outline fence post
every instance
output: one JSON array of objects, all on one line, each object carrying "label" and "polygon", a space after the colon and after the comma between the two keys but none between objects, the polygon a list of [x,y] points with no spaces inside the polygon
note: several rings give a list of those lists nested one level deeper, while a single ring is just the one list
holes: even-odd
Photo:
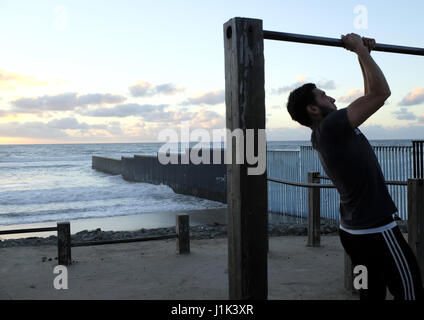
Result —
[{"label": "fence post", "polygon": [[189,215],[177,215],[176,218],[176,222],[177,244],[177,252],[180,254],[190,253],[190,246],[189,225]]},{"label": "fence post", "polygon": [[71,256],[71,242],[70,227],[70,223],[68,222],[58,222],[57,224],[58,238],[58,264],[61,265],[70,265],[72,261]]},{"label": "fence post", "polygon": [[424,140],[421,140],[417,141],[412,141],[413,147],[413,177],[416,178],[424,178],[424,155],[423,157],[424,151]]},{"label": "fence post", "polygon": [[[309,188],[308,191],[308,242],[307,246],[316,247],[320,247],[320,188]],[[320,179],[318,178],[319,172],[308,172],[308,183],[319,183]]]},{"label": "fence post", "polygon": [[421,276],[424,280],[424,178],[419,179],[408,179],[408,242],[417,259],[421,272]]}]

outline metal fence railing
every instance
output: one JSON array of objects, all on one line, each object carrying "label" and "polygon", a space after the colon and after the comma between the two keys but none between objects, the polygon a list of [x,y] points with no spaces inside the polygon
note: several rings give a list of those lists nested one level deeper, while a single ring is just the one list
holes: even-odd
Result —
[{"label": "metal fence railing", "polygon": [[[396,181],[400,182],[404,182],[413,177],[421,177],[414,173],[414,150],[412,146],[374,146],[373,148],[382,169],[382,171],[387,183],[388,189],[398,209],[398,214],[403,220],[407,220],[407,188],[406,183],[395,183]],[[307,172],[319,172],[321,177],[325,177],[325,173],[321,165],[316,152],[311,146],[302,146],[296,151],[292,151],[271,150],[267,151],[267,171],[268,177],[289,181],[303,183],[307,183]],[[270,212],[274,213],[283,214],[306,218],[308,213],[307,205],[308,197],[308,192],[306,188],[297,188],[293,185],[273,183],[269,180],[268,185],[268,207]],[[339,221],[339,208],[340,198],[336,189],[326,188],[320,189],[321,197],[321,217]],[[322,178],[321,184],[331,184],[331,181]],[[415,170],[418,174],[420,164],[417,164]]]}]

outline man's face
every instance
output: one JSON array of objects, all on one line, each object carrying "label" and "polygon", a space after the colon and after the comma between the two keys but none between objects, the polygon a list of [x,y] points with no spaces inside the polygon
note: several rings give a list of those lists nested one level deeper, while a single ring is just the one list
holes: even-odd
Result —
[{"label": "man's face", "polygon": [[322,117],[324,118],[329,114],[337,110],[337,106],[333,103],[337,100],[329,96],[327,96],[325,92],[317,88],[313,89],[313,91],[315,95],[315,105],[320,109],[322,113]]}]

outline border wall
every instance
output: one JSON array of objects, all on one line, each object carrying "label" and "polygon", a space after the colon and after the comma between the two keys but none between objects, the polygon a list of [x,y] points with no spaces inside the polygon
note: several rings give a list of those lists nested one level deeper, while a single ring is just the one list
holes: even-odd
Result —
[{"label": "border wall", "polygon": [[92,168],[103,172],[115,175],[117,175],[121,174],[122,170],[121,164],[122,164],[121,160],[117,159],[107,158],[95,156],[92,156]]},{"label": "border wall", "polygon": [[178,158],[178,164],[168,164],[164,165],[159,162],[158,156],[140,155],[135,155],[132,157],[122,157],[121,160],[95,156],[92,157],[92,168],[106,173],[115,174],[121,174],[123,178],[128,181],[149,183],[154,184],[163,184],[172,188],[176,193],[194,196],[207,199],[226,203],[226,166],[223,160],[223,149],[217,151],[221,153],[221,159],[220,164],[213,164],[213,150],[210,151],[210,159],[209,164],[204,163],[196,164],[191,163],[185,164],[184,157],[191,152],[197,152],[201,155],[203,151],[188,149],[185,154],[175,154],[174,156]]}]

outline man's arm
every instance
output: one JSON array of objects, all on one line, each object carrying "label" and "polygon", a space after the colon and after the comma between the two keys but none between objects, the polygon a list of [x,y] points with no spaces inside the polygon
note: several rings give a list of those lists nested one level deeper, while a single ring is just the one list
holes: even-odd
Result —
[{"label": "man's arm", "polygon": [[361,37],[355,34],[350,34],[346,36],[342,36],[342,39],[347,49],[355,52],[358,56],[359,61],[363,69],[365,88],[366,92],[364,96],[359,98],[350,104],[347,108],[347,113],[350,124],[354,128],[359,126],[380,108],[391,94],[390,89],[382,72],[371,56]]},{"label": "man's arm", "polygon": [[[361,69],[364,81],[364,95],[366,95],[369,93],[369,89],[368,76],[361,61],[358,56],[358,59]],[[374,39],[362,37],[364,45],[367,47],[369,52],[371,53],[371,52],[375,47],[376,43]]]},{"label": "man's arm", "polygon": [[365,70],[363,65],[361,61],[358,56],[358,59],[361,69],[364,81],[364,95],[367,95],[369,92],[369,87],[368,78]]}]

